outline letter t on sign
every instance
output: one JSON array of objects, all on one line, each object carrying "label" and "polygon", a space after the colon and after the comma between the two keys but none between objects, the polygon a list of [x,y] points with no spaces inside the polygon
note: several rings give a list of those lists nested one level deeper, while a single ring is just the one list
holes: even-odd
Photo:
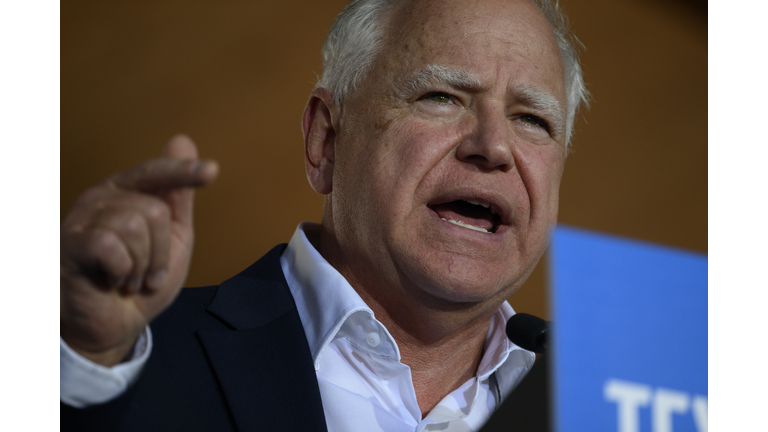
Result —
[{"label": "letter t on sign", "polygon": [[606,382],[604,386],[604,396],[606,400],[617,404],[617,410],[618,432],[640,432],[640,425],[638,412],[640,407],[648,405],[650,401],[652,392],[650,386],[620,380],[612,379]]}]

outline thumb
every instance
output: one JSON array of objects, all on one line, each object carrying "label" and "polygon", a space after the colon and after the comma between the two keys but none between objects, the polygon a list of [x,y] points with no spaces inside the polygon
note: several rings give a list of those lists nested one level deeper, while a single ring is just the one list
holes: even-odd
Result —
[{"label": "thumb", "polygon": [[[167,191],[165,198],[171,209],[173,221],[191,228],[192,220],[194,193],[194,188],[189,187]],[[199,158],[197,148],[193,141],[186,135],[180,134],[171,138],[163,149],[162,154],[164,157],[195,161]],[[202,179],[204,184],[209,184],[214,181],[218,174],[218,164],[213,161],[199,161],[201,162],[193,168]]]},{"label": "thumb", "polygon": [[168,143],[163,147],[162,156],[171,158],[175,158],[187,160],[198,160],[198,153],[197,148],[191,138],[183,134],[178,134],[171,138]]}]

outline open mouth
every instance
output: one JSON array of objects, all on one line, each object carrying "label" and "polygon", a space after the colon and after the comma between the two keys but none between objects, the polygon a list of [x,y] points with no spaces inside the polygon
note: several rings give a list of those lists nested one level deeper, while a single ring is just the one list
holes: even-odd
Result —
[{"label": "open mouth", "polygon": [[501,224],[501,218],[496,210],[490,203],[477,200],[457,200],[438,204],[429,205],[429,208],[435,212],[442,220],[476,231],[488,233],[495,233]]}]

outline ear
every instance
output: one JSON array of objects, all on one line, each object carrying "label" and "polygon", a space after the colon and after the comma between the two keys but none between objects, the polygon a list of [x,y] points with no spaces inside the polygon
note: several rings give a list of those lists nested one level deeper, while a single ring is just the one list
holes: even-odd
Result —
[{"label": "ear", "polygon": [[321,88],[317,88],[312,93],[304,111],[302,123],[304,137],[305,155],[305,166],[309,183],[315,191],[323,195],[327,195],[332,192],[336,128],[333,121],[338,119],[336,115],[338,111],[337,106],[328,90]]}]

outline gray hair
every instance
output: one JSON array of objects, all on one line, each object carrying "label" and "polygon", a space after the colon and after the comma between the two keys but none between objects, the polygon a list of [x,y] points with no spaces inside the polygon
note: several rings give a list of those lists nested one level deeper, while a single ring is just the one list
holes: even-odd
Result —
[{"label": "gray hair", "polygon": [[[323,63],[323,72],[316,87],[321,87],[330,91],[336,102],[340,103],[354,91],[361,80],[366,76],[373,61],[382,48],[382,28],[383,16],[392,0],[352,0],[338,15],[325,39],[322,49]],[[575,117],[581,103],[588,105],[589,94],[585,85],[576,46],[584,47],[570,30],[567,18],[559,6],[559,0],[531,0],[541,11],[550,24],[557,40],[564,66],[567,104],[566,127],[566,146],[570,145]]]}]

